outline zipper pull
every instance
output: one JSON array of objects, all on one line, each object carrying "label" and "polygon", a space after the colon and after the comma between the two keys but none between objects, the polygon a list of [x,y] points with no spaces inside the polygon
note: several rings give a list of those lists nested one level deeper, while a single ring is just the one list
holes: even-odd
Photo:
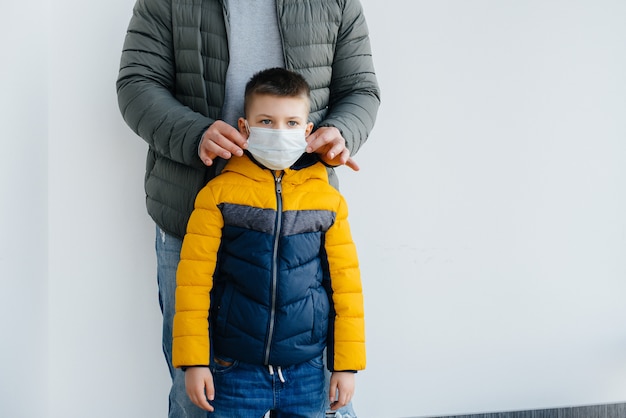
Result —
[{"label": "zipper pull", "polygon": [[281,192],[282,194],[282,173],[280,176],[276,177],[275,176],[276,188],[276,192],[280,194]]}]

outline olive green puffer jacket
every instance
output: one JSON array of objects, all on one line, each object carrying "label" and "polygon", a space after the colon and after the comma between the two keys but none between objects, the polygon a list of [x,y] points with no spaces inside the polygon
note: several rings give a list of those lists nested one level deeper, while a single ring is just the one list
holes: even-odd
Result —
[{"label": "olive green puffer jacket", "polygon": [[[205,167],[196,153],[202,133],[220,116],[225,94],[225,81],[229,58],[228,53],[226,0],[137,0],[125,39],[117,83],[118,100],[121,112],[128,125],[149,144],[146,166],[145,185],[148,213],[163,230],[182,239],[198,191],[215,173],[215,167]],[[286,67],[303,75],[312,87],[311,120],[316,127],[333,126],[340,130],[352,155],[356,153],[373,127],[379,104],[379,91],[373,65],[367,27],[359,0],[276,0],[277,11]]]}]

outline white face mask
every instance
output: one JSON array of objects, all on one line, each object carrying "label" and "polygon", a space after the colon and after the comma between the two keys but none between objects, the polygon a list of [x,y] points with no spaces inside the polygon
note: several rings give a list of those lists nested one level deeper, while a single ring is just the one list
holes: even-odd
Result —
[{"label": "white face mask", "polygon": [[300,158],[305,151],[307,144],[305,138],[305,129],[277,129],[254,127],[249,127],[248,150],[256,160],[264,166],[272,170],[282,170],[291,166]]}]

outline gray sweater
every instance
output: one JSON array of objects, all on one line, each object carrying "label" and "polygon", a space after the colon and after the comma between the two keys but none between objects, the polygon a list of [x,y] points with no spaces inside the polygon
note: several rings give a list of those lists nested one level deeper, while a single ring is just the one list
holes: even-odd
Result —
[{"label": "gray sweater", "polygon": [[283,52],[276,12],[276,0],[228,0],[227,4],[229,21],[229,63],[226,80],[225,100],[222,113],[222,119],[233,126],[237,127],[237,119],[243,116],[243,108],[245,85],[255,72],[268,68],[277,67],[284,67]]},{"label": "gray sweater", "polygon": [[[166,232],[182,238],[198,191],[215,175],[215,167],[205,167],[197,155],[198,143],[205,130],[222,115],[229,58],[228,37],[228,10],[220,0],[138,0],[129,25],[123,49],[117,84],[118,100],[121,112],[128,125],[148,143],[145,183],[147,209],[151,217]],[[380,102],[379,91],[372,59],[367,27],[359,0],[276,0],[276,10],[283,49],[284,66],[303,75],[312,87],[311,118],[316,127],[333,126],[340,130],[352,155],[356,153],[373,127]]]}]

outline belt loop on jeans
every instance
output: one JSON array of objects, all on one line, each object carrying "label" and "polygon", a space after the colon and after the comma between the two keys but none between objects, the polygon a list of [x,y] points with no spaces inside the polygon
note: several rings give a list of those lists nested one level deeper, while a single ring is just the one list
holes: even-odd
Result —
[{"label": "belt loop on jeans", "polygon": [[[277,373],[281,382],[284,383],[286,382],[283,376],[281,366],[277,366]],[[274,375],[274,368],[272,365],[268,365],[269,374],[272,376]]]}]

